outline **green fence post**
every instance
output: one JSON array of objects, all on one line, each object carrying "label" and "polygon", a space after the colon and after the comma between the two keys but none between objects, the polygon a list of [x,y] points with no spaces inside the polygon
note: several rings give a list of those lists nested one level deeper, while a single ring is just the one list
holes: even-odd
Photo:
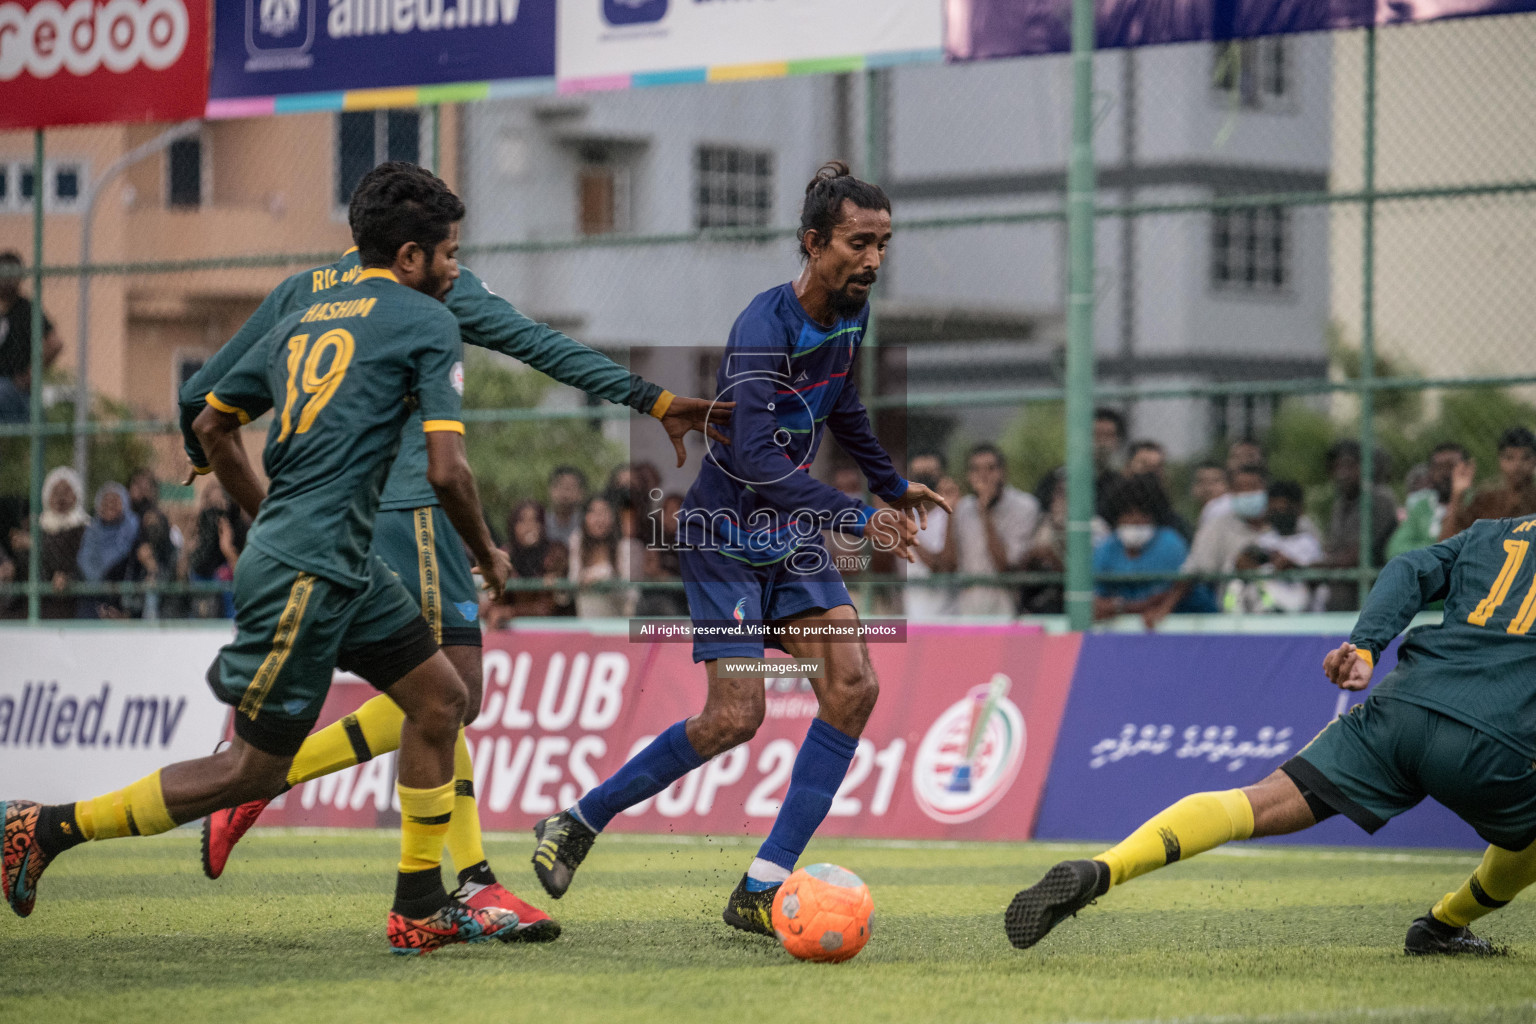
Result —
[{"label": "green fence post", "polygon": [[1066,388],[1066,425],[1068,517],[1065,604],[1071,630],[1086,630],[1092,623],[1092,553],[1091,522],[1094,511],[1094,483],[1091,439],[1094,377],[1094,333],[1093,316],[1095,201],[1096,179],[1093,148],[1093,60],[1095,33],[1093,0],[1074,0],[1072,21],[1073,121],[1067,188],[1067,217],[1070,258],[1067,317]]},{"label": "green fence post", "polygon": [[[1364,130],[1363,153],[1362,321],[1359,401],[1360,405],[1361,485],[1359,504],[1360,521],[1358,566],[1363,570],[1374,569],[1374,483],[1375,467],[1374,418],[1375,379],[1374,318],[1374,241],[1376,110],[1376,29],[1372,27],[1365,30]],[[1367,573],[1362,572],[1357,582],[1358,602],[1362,606],[1372,585]]]},{"label": "green fence post", "polygon": [[[865,135],[864,146],[865,168],[861,178],[878,185],[885,175],[886,127],[886,107],[882,71],[870,67],[865,72]],[[865,402],[879,397],[879,354],[878,317],[872,300],[869,317],[861,343],[860,393]],[[874,612],[872,584],[861,586],[860,601],[863,611],[869,614]],[[879,411],[874,408],[871,412],[872,427]]]},{"label": "green fence post", "polygon": [[36,129],[34,141],[33,187],[33,227],[30,380],[30,474],[29,497],[28,622],[35,625],[40,619],[41,580],[40,576],[42,495],[44,452],[43,418],[44,326],[42,285],[45,172],[45,145],[44,130]]}]

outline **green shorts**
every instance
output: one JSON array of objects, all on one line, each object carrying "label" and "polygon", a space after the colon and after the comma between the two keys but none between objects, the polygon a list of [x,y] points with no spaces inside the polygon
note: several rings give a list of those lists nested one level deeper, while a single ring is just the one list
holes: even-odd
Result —
[{"label": "green shorts", "polygon": [[1371,697],[1334,721],[1281,768],[1314,800],[1342,814],[1371,834],[1429,795],[1467,822],[1489,843],[1510,850],[1522,850],[1536,840],[1536,763],[1522,753],[1467,724],[1430,709],[1396,699]]},{"label": "green shorts", "polygon": [[256,748],[281,757],[295,753],[318,718],[336,667],[354,672],[382,691],[430,658],[438,649],[419,611],[399,579],[377,557],[369,557],[370,584],[362,591],[294,568],[257,549],[248,547],[239,560],[234,578],[237,636],[220,651],[207,676],[217,698],[235,707],[235,733]]},{"label": "green shorts", "polygon": [[398,575],[408,592],[419,602],[420,610],[438,642],[445,646],[482,646],[482,637],[478,621],[479,595],[463,543],[439,506],[381,511],[377,515],[372,550]]}]

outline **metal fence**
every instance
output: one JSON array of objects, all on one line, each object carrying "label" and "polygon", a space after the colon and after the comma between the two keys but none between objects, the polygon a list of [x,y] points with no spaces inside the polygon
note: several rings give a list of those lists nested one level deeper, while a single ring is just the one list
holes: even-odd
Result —
[{"label": "metal fence", "polygon": [[[160,567],[135,583],[52,577],[41,516],[43,477],[56,466],[77,466],[88,492],[148,465],[189,558],[209,496],[184,485],[173,392],[285,275],[330,260],[349,244],[343,201],[357,178],[380,159],[410,158],[436,167],[467,200],[464,259],[510,301],[678,392],[710,393],[714,352],[752,294],[793,275],[800,190],[822,159],[840,156],[889,190],[897,229],[862,361],[864,396],[899,455],[941,450],[964,490],[963,455],[979,441],[1001,446],[1013,485],[1031,491],[1067,457],[1068,166],[1072,125],[1072,60],[1045,58],[495,101],[412,110],[358,110],[176,126],[120,126],[0,135],[0,246],[24,256],[23,296],[39,296],[63,352],[30,382],[31,412],[0,424],[0,601],[10,615],[66,614],[75,598],[108,597],[129,616],[217,613],[228,581]],[[1359,441],[1364,471],[1405,500],[1408,474],[1440,441],[1460,442],[1475,456],[1480,486],[1498,483],[1497,437],[1509,426],[1536,427],[1536,367],[1528,363],[1536,290],[1536,17],[1508,16],[1331,34],[1102,52],[1094,56],[1093,404],[1125,415],[1129,440],[1154,439],[1166,447],[1168,491],[1187,519],[1198,515],[1186,494],[1195,464],[1250,436],[1264,443],[1272,476],[1302,483],[1309,515],[1326,534],[1334,500],[1324,454],[1340,438]],[[518,498],[541,498],[553,467],[573,462],[597,481],[625,460],[658,462],[668,492],[687,487],[648,425],[489,357],[471,365],[469,447],[497,530]],[[867,606],[898,609],[900,587],[1059,587],[1062,573],[1014,571],[984,580],[939,574],[918,582],[872,570],[858,577]],[[1381,566],[1367,542],[1358,561],[1291,574],[1363,591]],[[1383,493],[1364,488],[1360,520],[1368,525]],[[43,331],[32,331],[34,366],[49,357]]]}]

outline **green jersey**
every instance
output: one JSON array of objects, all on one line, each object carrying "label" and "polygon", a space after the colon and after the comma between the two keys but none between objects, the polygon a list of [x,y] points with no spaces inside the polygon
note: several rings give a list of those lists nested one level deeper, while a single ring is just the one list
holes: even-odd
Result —
[{"label": "green jersey", "polygon": [[[463,342],[509,355],[563,383],[647,414],[657,405],[662,389],[569,337],[527,317],[489,289],[474,273],[461,266],[460,276],[444,301],[456,319]],[[205,404],[205,395],[280,319],[351,286],[362,270],[355,248],[333,264],[292,275],[275,288],[241,329],[182,387],[180,394],[181,425],[187,455],[200,472],[206,472],[207,460],[190,426]],[[436,505],[437,499],[426,480],[426,445],[418,420],[413,419],[403,430],[400,451],[382,494],[382,509],[416,508]]]},{"label": "green jersey", "polygon": [[1444,599],[1444,622],[1409,631],[1399,650],[1397,667],[1374,689],[1377,696],[1421,705],[1473,726],[1534,759],[1536,754],[1536,611],[1536,516],[1519,519],[1482,520],[1447,541],[1400,555],[1387,564],[1359,616],[1350,641],[1377,656],[1424,606]]},{"label": "green jersey", "polygon": [[361,589],[369,584],[367,561],[382,487],[400,444],[403,425],[414,420],[418,430],[461,432],[462,349],[457,321],[441,302],[398,283],[388,270],[363,270],[353,282],[277,322],[206,395],[207,404],[248,421],[272,408],[275,412],[263,456],[270,488],[247,538],[248,545],[296,569]]}]

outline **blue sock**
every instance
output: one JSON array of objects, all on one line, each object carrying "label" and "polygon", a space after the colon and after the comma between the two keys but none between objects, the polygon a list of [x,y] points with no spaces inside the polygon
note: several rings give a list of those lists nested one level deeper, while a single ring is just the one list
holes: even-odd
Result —
[{"label": "blue sock", "polygon": [[814,719],[794,762],[788,791],[768,837],[756,855],[791,872],[814,832],[828,814],[833,799],[846,774],[859,742],[819,718]]},{"label": "blue sock", "polygon": [[673,725],[625,763],[617,772],[579,800],[576,806],[577,815],[595,831],[601,831],[619,812],[661,792],[672,783],[705,762],[696,752],[687,738],[684,720]]}]

